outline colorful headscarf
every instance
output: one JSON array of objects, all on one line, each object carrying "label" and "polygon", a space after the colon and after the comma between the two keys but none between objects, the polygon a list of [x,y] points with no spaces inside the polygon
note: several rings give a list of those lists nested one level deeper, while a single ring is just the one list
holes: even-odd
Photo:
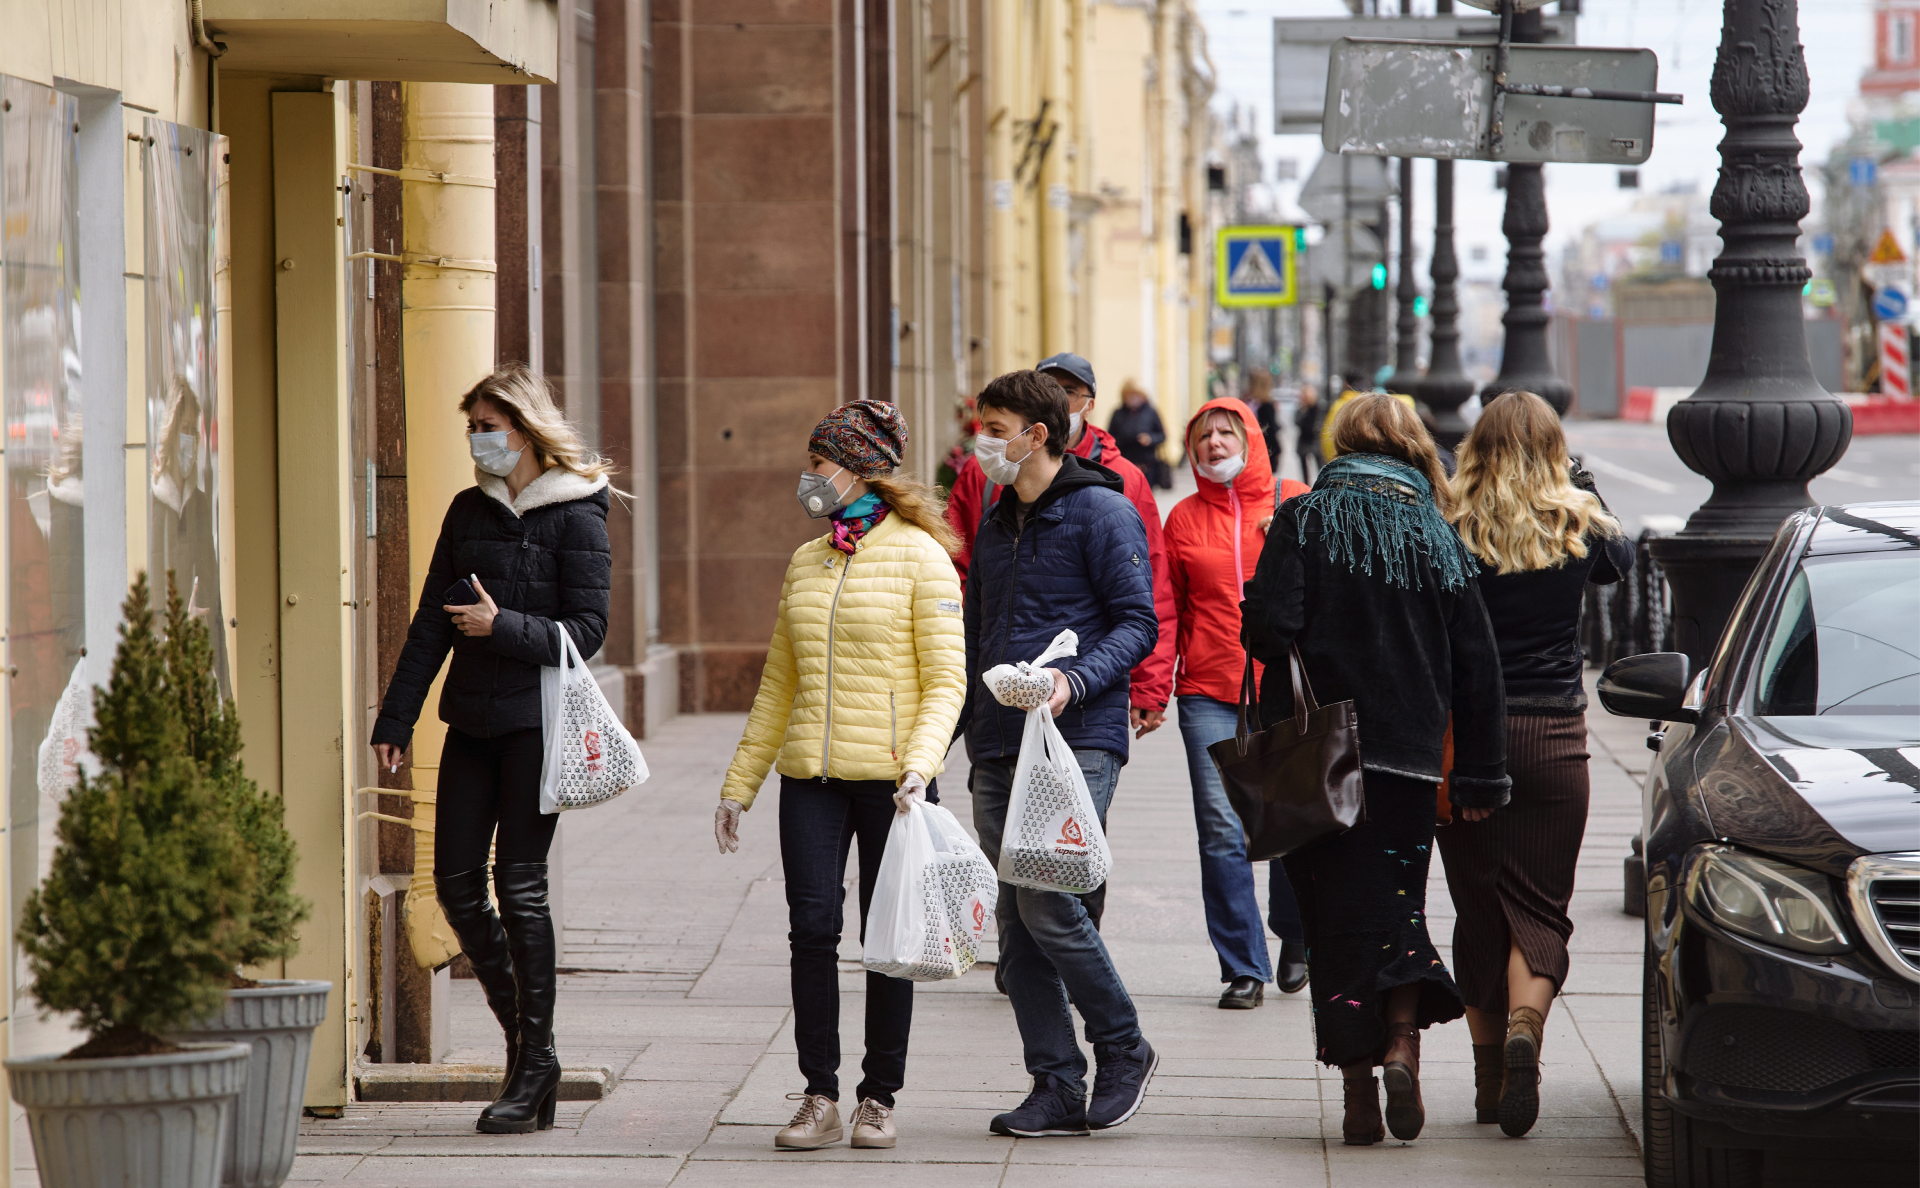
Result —
[{"label": "colorful headscarf", "polygon": [[906,422],[897,405],[878,400],[855,400],[837,407],[818,423],[809,440],[808,451],[841,466],[863,480],[887,474],[900,465],[908,438]]}]

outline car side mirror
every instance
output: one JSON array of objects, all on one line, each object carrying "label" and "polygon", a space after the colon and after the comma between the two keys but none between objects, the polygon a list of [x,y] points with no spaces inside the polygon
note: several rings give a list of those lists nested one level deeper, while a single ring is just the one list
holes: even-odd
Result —
[{"label": "car side mirror", "polygon": [[1698,710],[1684,706],[1691,667],[1689,658],[1683,653],[1661,652],[1625,657],[1608,666],[1597,685],[1597,691],[1602,704],[1609,713],[1624,717],[1685,722],[1698,722]]}]

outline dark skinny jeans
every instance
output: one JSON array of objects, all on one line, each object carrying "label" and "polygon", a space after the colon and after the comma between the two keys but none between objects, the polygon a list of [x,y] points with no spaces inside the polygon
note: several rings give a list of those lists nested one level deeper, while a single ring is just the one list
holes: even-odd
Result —
[{"label": "dark skinny jeans", "polygon": [[[807,1082],[805,1092],[839,1101],[838,1070],[840,1062],[838,951],[844,915],[845,872],[850,845],[859,838],[859,893],[862,941],[873,890],[895,812],[893,782],[803,779],[782,776],[779,811],[780,840],[790,918],[791,986],[799,1067]],[[903,1084],[913,1004],[913,983],[869,971],[866,975],[865,1052],[857,1098],[875,1100],[889,1109]]]},{"label": "dark skinny jeans", "polygon": [[497,865],[546,863],[559,816],[539,812],[539,789],[544,756],[543,729],[531,728],[482,739],[448,727],[437,785],[434,875],[447,876],[486,867],[491,846]]}]

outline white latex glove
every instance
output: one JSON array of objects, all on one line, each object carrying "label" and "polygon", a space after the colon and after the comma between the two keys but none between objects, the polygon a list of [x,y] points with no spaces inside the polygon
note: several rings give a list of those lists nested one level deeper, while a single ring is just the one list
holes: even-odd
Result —
[{"label": "white latex glove", "polygon": [[914,800],[925,801],[926,786],[924,778],[917,773],[908,772],[902,779],[893,798],[896,804],[898,816],[909,813],[909,806]]},{"label": "white latex glove", "polygon": [[736,852],[739,847],[738,825],[744,808],[739,802],[728,799],[721,799],[716,810],[714,820],[714,834],[721,854]]}]

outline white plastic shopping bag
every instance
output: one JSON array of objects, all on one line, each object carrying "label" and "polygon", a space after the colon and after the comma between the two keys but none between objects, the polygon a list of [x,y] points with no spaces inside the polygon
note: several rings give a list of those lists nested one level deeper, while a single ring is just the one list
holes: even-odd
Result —
[{"label": "white plastic shopping bag", "polygon": [[88,750],[87,733],[92,717],[91,689],[86,680],[86,661],[84,657],[76,660],[63,693],[56,703],[47,732],[37,750],[37,781],[43,809],[60,805],[78,781],[83,769],[99,770],[99,765]]},{"label": "white plastic shopping bag", "polygon": [[610,706],[565,627],[555,623],[561,646],[560,666],[542,668],[542,718],[546,751],[543,763],[540,792],[540,812],[547,814],[604,803],[648,779],[649,771],[638,746]]},{"label": "white plastic shopping bag", "polygon": [[965,972],[959,963],[957,947],[938,874],[938,855],[924,802],[914,802],[906,814],[897,814],[892,822],[867,916],[862,964],[868,970],[911,981],[949,980]]},{"label": "white plastic shopping bag", "polygon": [[993,916],[997,902],[998,882],[996,871],[976,842],[951,812],[942,806],[914,802],[925,817],[936,854],[935,868],[955,948],[957,970],[962,975],[978,961],[986,924]]},{"label": "white plastic shopping bag", "polygon": [[[1051,659],[1077,654],[1077,635],[1064,630],[1041,656],[1030,663],[996,666],[982,676],[1001,703],[1027,707],[1027,718],[1012,783],[998,870],[999,879],[1015,886],[1080,894],[1098,889],[1110,873],[1111,857],[1095,806],[1078,765],[1055,724],[1047,704],[1053,688],[1051,674],[1039,667]],[[1038,692],[1044,679],[1045,693]]]}]

